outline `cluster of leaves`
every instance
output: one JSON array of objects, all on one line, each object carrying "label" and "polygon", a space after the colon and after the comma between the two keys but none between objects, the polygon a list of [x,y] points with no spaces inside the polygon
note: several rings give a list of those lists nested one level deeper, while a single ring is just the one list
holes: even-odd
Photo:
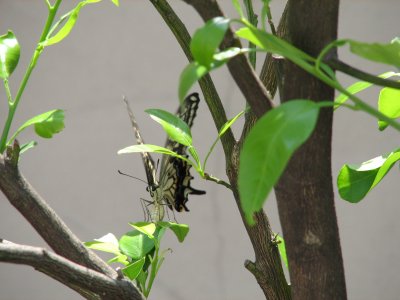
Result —
[{"label": "cluster of leaves", "polygon": [[[328,106],[343,106],[356,110],[362,110],[377,118],[381,131],[389,125],[400,131],[400,124],[393,120],[400,116],[400,105],[398,101],[400,91],[392,88],[383,88],[380,94],[378,109],[372,108],[354,95],[373,84],[366,82],[359,82],[346,89],[340,84],[331,68],[323,62],[324,55],[333,47],[349,45],[351,52],[363,58],[397,67],[400,66],[400,43],[397,38],[388,44],[363,43],[347,39],[333,42],[326,47],[317,58],[312,57],[289,43],[266,31],[265,26],[261,29],[254,26],[245,18],[238,1],[232,1],[241,16],[240,20],[217,17],[209,21],[193,35],[190,47],[194,60],[181,73],[178,94],[181,102],[193,85],[206,74],[222,66],[235,56],[256,51],[268,52],[283,56],[327,84],[341,92],[335,102],[315,102],[303,99],[299,99],[281,105],[269,112],[259,120],[246,138],[240,158],[239,187],[242,207],[249,223],[253,223],[252,214],[263,207],[268,195],[280,177],[293,153],[308,139],[316,124],[320,108]],[[343,199],[353,202],[361,200],[384,176],[397,160],[397,150],[388,155],[379,157],[360,166],[345,165],[339,175],[338,180],[339,192]],[[194,160],[187,159],[163,147],[152,145],[136,145],[122,149],[118,153],[145,152],[154,152],[176,156],[192,165],[204,179],[206,162],[215,145],[214,143],[207,155],[204,164],[200,163],[199,156],[192,142],[192,137],[189,128],[181,124],[181,120],[172,114],[161,110],[151,109],[147,111],[153,119],[161,124],[171,139],[188,146],[189,152]],[[239,23],[242,27],[235,31],[236,36],[246,40],[257,47],[247,48],[231,48],[220,51],[219,47],[229,27],[232,22]],[[219,133],[216,143],[223,133],[243,114],[243,111],[226,124]],[[265,19],[269,13],[268,1],[264,1],[262,13],[262,24],[266,23]],[[379,77],[386,78],[398,75],[398,73],[388,72]],[[353,101],[353,105],[344,104],[349,99]]]},{"label": "cluster of leaves", "polygon": [[[18,128],[14,134],[9,138],[9,132],[19,103],[28,81],[33,70],[37,64],[39,58],[45,47],[59,43],[68,36],[75,25],[80,12],[83,7],[92,3],[100,2],[102,0],[87,0],[79,2],[76,7],[61,17],[58,21],[54,23],[55,18],[62,0],[56,0],[53,5],[47,0],[48,16],[47,21],[40,38],[29,65],[21,82],[15,98],[12,95],[9,84],[9,79],[18,64],[20,56],[20,46],[14,33],[10,30],[5,34],[0,36],[0,78],[3,79],[5,90],[7,95],[8,113],[7,119],[0,138],[0,153],[3,153],[7,146],[11,144],[23,130],[33,125],[37,135],[43,138],[52,138],[53,135],[63,130],[64,126],[64,111],[59,109],[52,110],[31,118]],[[21,153],[37,145],[36,141],[32,141],[21,145]],[[119,5],[118,0],[111,0],[115,5]]]},{"label": "cluster of leaves", "polygon": [[184,224],[179,224],[171,222],[160,222],[154,223],[141,222],[137,223],[128,223],[135,229],[126,233],[118,240],[114,235],[110,233],[100,238],[84,243],[89,248],[113,254],[116,255],[107,262],[110,263],[119,263],[124,266],[122,269],[123,274],[131,280],[135,280],[138,286],[146,298],[149,296],[154,280],[164,260],[166,252],[171,249],[160,251],[160,246],[161,240],[166,230],[169,229],[175,234],[179,242],[183,242],[189,230],[188,226]]},{"label": "cluster of leaves", "polygon": [[[252,214],[262,208],[269,193],[280,177],[293,153],[306,141],[314,129],[320,108],[327,106],[344,106],[356,110],[362,110],[379,120],[379,127],[381,131],[389,125],[400,131],[400,124],[393,119],[400,117],[399,90],[385,87],[380,94],[378,109],[373,108],[354,95],[371,84],[364,81],[346,89],[340,84],[331,68],[323,62],[324,57],[332,47],[349,45],[352,53],[369,60],[390,65],[396,67],[400,67],[400,42],[396,38],[390,44],[364,43],[348,39],[336,41],[326,47],[317,58],[312,57],[289,43],[266,31],[264,27],[260,29],[254,26],[245,18],[237,0],[233,2],[241,17],[239,20],[220,17],[212,19],[195,32],[191,44],[191,49],[194,59],[182,72],[180,79],[179,96],[182,100],[196,81],[209,72],[223,65],[233,57],[247,52],[262,51],[283,56],[341,93],[336,102],[322,102],[316,103],[309,100],[299,99],[281,105],[267,113],[259,120],[246,138],[240,158],[239,187],[242,207],[249,223],[253,223]],[[344,166],[338,178],[338,185],[341,196],[346,200],[353,201],[361,198],[380,181],[398,159],[395,151],[388,155],[382,156],[361,166]],[[237,37],[251,42],[257,48],[231,48],[220,51],[219,47],[231,22],[243,26],[234,32]],[[266,24],[265,19],[269,10],[268,1],[264,1],[262,24]],[[380,76],[386,78],[399,74],[391,72]],[[350,98],[354,105],[343,103]]]}]

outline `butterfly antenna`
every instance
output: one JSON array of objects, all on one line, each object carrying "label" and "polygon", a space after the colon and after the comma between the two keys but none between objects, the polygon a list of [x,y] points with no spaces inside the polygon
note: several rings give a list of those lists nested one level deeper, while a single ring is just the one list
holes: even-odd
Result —
[{"label": "butterfly antenna", "polygon": [[123,175],[131,178],[136,179],[146,184],[147,185],[149,185],[148,182],[145,181],[141,179],[131,175],[124,173],[119,170],[118,169],[118,173],[121,175]]}]

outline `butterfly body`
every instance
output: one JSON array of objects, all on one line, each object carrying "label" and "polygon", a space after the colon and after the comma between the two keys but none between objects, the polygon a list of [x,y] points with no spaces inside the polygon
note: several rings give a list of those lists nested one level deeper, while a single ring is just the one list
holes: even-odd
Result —
[{"label": "butterfly body", "polygon": [[[173,156],[163,155],[159,174],[159,178],[157,181],[155,164],[150,154],[146,152],[141,152],[146,173],[148,185],[147,189],[152,199],[152,209],[149,213],[149,218],[154,222],[160,221],[164,218],[165,212],[164,206],[168,206],[171,210],[182,211],[189,211],[186,205],[190,194],[200,195],[205,194],[205,191],[195,189],[190,186],[190,182],[193,178],[190,173],[191,166],[185,161]],[[190,127],[193,125],[193,121],[196,115],[198,106],[200,100],[197,93],[193,93],[187,97],[179,108],[176,114],[179,117]],[[165,147],[181,156],[188,157],[186,153],[187,147],[179,143],[168,138]],[[132,124],[138,144],[144,144],[139,128],[128,105],[128,109]]]}]

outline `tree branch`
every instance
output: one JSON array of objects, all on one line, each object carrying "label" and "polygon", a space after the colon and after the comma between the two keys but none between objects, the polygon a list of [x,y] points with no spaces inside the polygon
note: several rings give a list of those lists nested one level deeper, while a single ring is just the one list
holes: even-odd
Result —
[{"label": "tree branch", "polygon": [[[331,145],[333,112],[332,108],[322,108],[320,112],[316,128],[310,137],[294,154],[290,160],[275,189],[280,219],[288,255],[293,299],[346,299],[346,289],[338,228],[335,209],[331,165]],[[312,56],[316,57],[325,46],[337,38],[339,0],[289,0],[287,28],[289,41],[295,46]],[[309,99],[316,102],[321,101],[334,100],[334,90],[289,61],[284,63],[284,78],[281,99],[283,103],[295,99]]]},{"label": "tree branch", "polygon": [[11,203],[25,218],[56,253],[72,261],[97,271],[114,278],[117,276],[116,272],[93,252],[85,247],[82,243],[71,231],[49,205],[45,202],[25,179],[21,174],[17,166],[19,150],[19,146],[16,141],[12,147],[8,148],[5,156],[0,155],[0,189]]},{"label": "tree branch", "polygon": [[[190,63],[193,59],[190,49],[190,45],[191,37],[186,27],[166,0],[150,0],[150,1],[164,20],[174,35]],[[219,131],[223,125],[227,122],[227,119],[225,111],[219,96],[210,75],[208,74],[198,81],[201,88],[207,104],[217,129]],[[231,128],[221,137],[221,141],[224,151],[226,157],[230,157],[235,141]]]},{"label": "tree branch", "polygon": [[335,58],[324,59],[324,63],[328,64],[332,68],[346,74],[364,81],[372,83],[380,86],[393,88],[400,89],[400,82],[392,80],[381,78],[358,69],[351,66]]},{"label": "tree branch", "polygon": [[[232,59],[227,64],[228,68],[231,74],[254,113],[258,118],[273,107],[272,100],[271,100],[267,91],[257,75],[254,71],[245,55],[239,55]],[[193,6],[205,22],[215,17],[224,15],[216,0],[182,0],[192,6]],[[232,47],[241,47],[240,41],[235,37],[233,31],[229,28],[223,41],[220,48],[223,50]]]},{"label": "tree branch", "polygon": [[63,257],[48,251],[42,248],[16,244],[6,241],[0,239],[0,261],[11,263],[28,265],[69,287],[88,299],[131,299],[142,300],[144,299],[131,282],[125,279],[113,279],[101,273],[72,262]]},{"label": "tree branch", "polygon": [[[268,93],[263,84],[254,72],[245,56],[240,56],[230,61],[228,65],[230,71],[252,109],[250,113],[250,117],[246,118],[246,125],[239,144],[236,144],[227,166],[227,172],[236,203],[240,212],[245,227],[254,249],[255,255],[255,263],[246,262],[246,268],[252,265],[251,271],[264,293],[267,299],[291,299],[290,290],[285,278],[276,244],[272,242],[273,233],[271,230],[268,219],[263,210],[254,215],[256,223],[256,226],[249,226],[245,220],[241,206],[237,183],[240,149],[245,136],[256,120],[263,115],[263,113],[272,107],[272,103],[268,97]],[[206,22],[210,18],[220,15],[223,15],[215,1],[189,1],[183,0],[186,2],[193,5]],[[221,47],[224,48],[238,45],[239,41],[235,39],[230,29]],[[265,75],[268,79],[267,89],[271,88],[276,92],[276,78],[272,71],[269,74]],[[248,80],[253,85],[249,90]],[[272,67],[272,59],[270,59],[268,64]]]}]

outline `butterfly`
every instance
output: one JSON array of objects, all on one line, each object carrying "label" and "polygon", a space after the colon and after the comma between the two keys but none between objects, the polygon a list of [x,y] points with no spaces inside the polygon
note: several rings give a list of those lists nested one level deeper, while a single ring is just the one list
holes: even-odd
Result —
[{"label": "butterfly", "polygon": [[[148,211],[149,218],[154,222],[163,220],[164,214],[164,206],[167,205],[173,211],[189,211],[186,205],[189,194],[198,195],[205,194],[206,191],[198,190],[190,186],[190,182],[193,177],[190,173],[191,165],[185,161],[176,157],[164,154],[162,157],[159,175],[159,180],[156,176],[156,169],[154,161],[148,152],[141,152],[148,184],[147,190],[150,194],[152,198],[151,204],[154,206],[151,212]],[[191,128],[198,109],[200,99],[198,93],[193,93],[186,97],[183,103],[177,110],[176,115],[180,118]],[[188,147],[168,138],[164,147],[182,156],[188,157],[186,151]],[[138,144],[145,144],[133,114],[127,102],[128,111]]]}]

